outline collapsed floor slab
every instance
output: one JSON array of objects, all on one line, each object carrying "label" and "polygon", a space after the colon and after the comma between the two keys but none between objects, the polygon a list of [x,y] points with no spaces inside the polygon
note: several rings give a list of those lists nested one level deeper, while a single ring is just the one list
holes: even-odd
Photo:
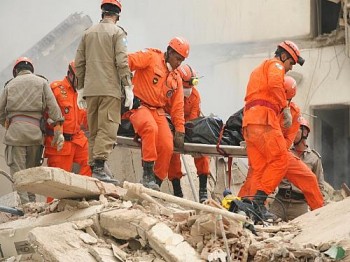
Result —
[{"label": "collapsed floor slab", "polygon": [[322,243],[334,241],[338,241],[344,239],[348,239],[350,235],[350,227],[347,223],[350,219],[350,196],[341,201],[332,203],[321,208],[305,214],[293,220],[291,223],[296,224],[301,227],[301,233],[291,241],[294,243],[311,243],[315,245]]},{"label": "collapsed floor slab", "polygon": [[54,213],[43,216],[35,217],[29,217],[25,219],[17,220],[2,224],[0,224],[0,242],[1,252],[3,257],[7,257],[30,254],[34,252],[28,240],[28,234],[31,229],[38,227],[42,227],[52,225],[59,224],[70,221],[76,221],[91,218],[105,207],[102,205],[97,205],[82,209],[70,211],[65,211],[58,213]]},{"label": "collapsed floor slab", "polygon": [[115,196],[119,196],[125,192],[122,188],[117,187],[112,184],[105,183],[93,178],[70,173],[58,168],[44,167],[34,167],[36,168],[25,169],[14,174],[14,185],[18,191],[27,191],[44,196],[48,196],[59,199],[68,198],[77,198],[98,196],[101,194],[106,194]]}]

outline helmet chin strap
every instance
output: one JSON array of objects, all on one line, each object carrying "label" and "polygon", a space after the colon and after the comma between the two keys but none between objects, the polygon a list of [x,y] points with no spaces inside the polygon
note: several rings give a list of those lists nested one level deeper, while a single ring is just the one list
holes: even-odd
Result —
[{"label": "helmet chin strap", "polygon": [[166,52],[165,55],[165,60],[167,68],[170,72],[174,70],[173,69],[170,63],[168,62],[169,56],[168,52]]},{"label": "helmet chin strap", "polygon": [[295,142],[294,143],[295,146],[299,145],[302,141],[305,146],[307,144],[305,143],[308,137],[308,131],[306,135],[304,135],[304,131],[305,129],[308,130],[303,126],[301,126],[302,133],[301,137],[299,141]]}]

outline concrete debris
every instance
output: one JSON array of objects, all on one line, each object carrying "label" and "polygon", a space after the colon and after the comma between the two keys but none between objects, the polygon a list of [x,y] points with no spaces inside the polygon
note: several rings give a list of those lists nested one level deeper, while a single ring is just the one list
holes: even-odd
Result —
[{"label": "concrete debris", "polygon": [[113,195],[118,197],[123,194],[123,190],[109,183],[104,183],[96,179],[90,177],[78,176],[72,173],[67,172],[61,169],[46,167],[36,167],[16,172],[14,175],[14,186],[19,191],[28,191],[48,197],[48,196],[59,199],[66,198],[77,198],[82,195],[88,197],[98,196],[101,194]]},{"label": "concrete debris", "polygon": [[[97,192],[91,195],[91,190],[77,190],[74,176],[87,181],[83,183],[89,189],[91,178],[62,174],[67,180],[59,179],[54,170],[39,172],[56,174],[45,180],[46,192],[56,192],[56,198],[62,191],[62,184],[65,183],[65,190],[74,192],[74,199],[64,199],[56,200],[49,205],[45,203],[31,203],[21,207],[25,212],[25,216],[13,221],[0,224],[0,255],[8,261],[100,261],[104,262],[117,261],[125,262],[130,261],[148,262],[163,261],[282,261],[334,261],[325,253],[335,246],[345,250],[344,261],[348,261],[350,250],[350,226],[343,222],[349,220],[350,197],[335,203],[331,202],[325,207],[308,213],[288,223],[282,222],[275,225],[255,226],[256,236],[244,226],[247,220],[239,216],[222,215],[223,211],[215,201],[209,201],[204,205],[183,199],[165,196],[159,192],[151,192],[139,185],[127,184],[133,194],[120,194],[118,198]],[[32,192],[38,194],[44,192],[42,186],[34,186]],[[29,177],[33,174],[32,170],[27,170]]]}]

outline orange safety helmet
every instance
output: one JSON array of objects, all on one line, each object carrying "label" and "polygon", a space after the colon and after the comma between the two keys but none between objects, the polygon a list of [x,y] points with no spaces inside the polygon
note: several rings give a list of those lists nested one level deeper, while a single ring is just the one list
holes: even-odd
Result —
[{"label": "orange safety helmet", "polygon": [[295,62],[302,66],[304,64],[305,60],[300,55],[300,51],[298,47],[294,42],[286,40],[286,41],[280,43],[278,46],[279,47],[283,48],[293,59]]},{"label": "orange safety helmet", "polygon": [[34,72],[34,67],[32,61],[27,57],[19,57],[16,61],[13,68],[13,75],[15,78],[17,74],[16,69],[19,64],[23,63],[27,65],[30,65],[31,66],[31,70],[30,70],[33,74]]},{"label": "orange safety helmet", "polygon": [[187,64],[185,65],[181,65],[178,69],[179,72],[183,82],[183,86],[186,88],[190,88],[199,84],[199,80],[195,71]]},{"label": "orange safety helmet", "polygon": [[74,60],[70,62],[68,66],[67,77],[68,80],[74,89],[76,89],[77,85],[76,71],[75,64]]},{"label": "orange safety helmet", "polygon": [[115,6],[119,8],[119,12],[121,12],[122,6],[120,0],[102,0],[101,7],[102,11],[103,9],[103,5],[106,4],[110,4]]},{"label": "orange safety helmet", "polygon": [[305,118],[301,116],[299,119],[300,126],[302,127],[306,127],[306,129],[308,130],[308,134],[311,130],[310,126],[308,122]]},{"label": "orange safety helmet", "polygon": [[185,38],[181,37],[176,37],[172,39],[171,39],[168,45],[169,46],[182,56],[185,58],[187,58],[189,54],[190,47],[189,43]]},{"label": "orange safety helmet", "polygon": [[286,94],[286,96],[287,100],[291,100],[296,94],[296,91],[297,87],[295,79],[293,77],[289,76],[286,75],[284,78],[284,86]]}]

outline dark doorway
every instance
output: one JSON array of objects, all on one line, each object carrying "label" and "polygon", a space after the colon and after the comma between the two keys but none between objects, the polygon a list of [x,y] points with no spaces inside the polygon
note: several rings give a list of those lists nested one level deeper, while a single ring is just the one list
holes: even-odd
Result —
[{"label": "dark doorway", "polygon": [[314,109],[314,114],[318,117],[314,119],[314,142],[316,150],[318,150],[322,156],[322,160],[324,171],[326,181],[332,185],[335,189],[339,189],[344,182],[350,185],[350,156],[349,152],[350,146],[349,119],[349,106],[338,106],[333,108],[321,109]]},{"label": "dark doorway", "polygon": [[337,28],[339,20],[341,5],[340,3],[335,3],[331,1],[325,0],[321,0],[321,34],[328,34],[330,33]]}]

